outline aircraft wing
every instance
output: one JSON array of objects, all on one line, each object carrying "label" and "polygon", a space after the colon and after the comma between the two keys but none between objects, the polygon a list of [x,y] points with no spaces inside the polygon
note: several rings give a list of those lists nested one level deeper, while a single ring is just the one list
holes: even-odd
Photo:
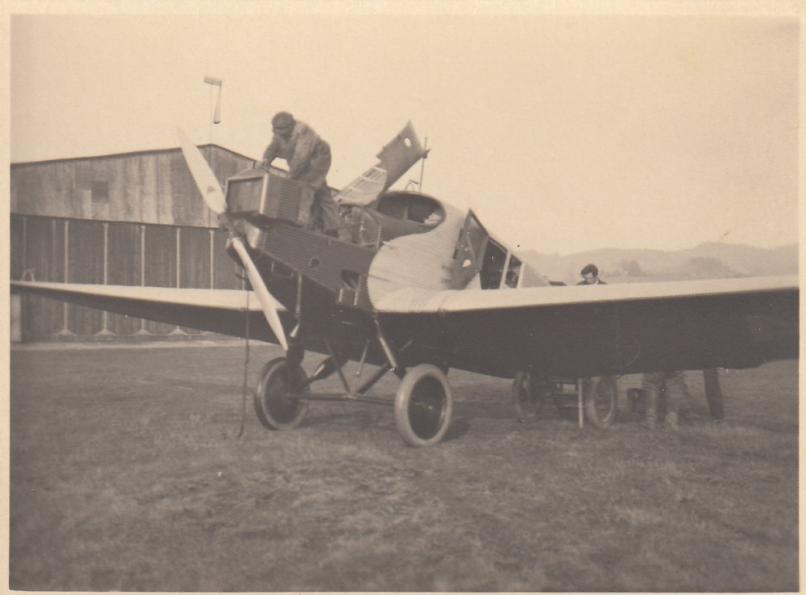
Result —
[{"label": "aircraft wing", "polygon": [[[268,327],[258,299],[253,291],[129,286],[11,281],[11,291],[42,296],[111,312],[235,336],[245,336],[247,308],[249,313],[249,337],[277,343],[277,339]],[[288,325],[293,324],[293,318],[281,304],[276,303],[280,316]]]},{"label": "aircraft wing", "polygon": [[767,360],[798,357],[798,282],[795,276],[698,281],[586,286],[555,286],[502,290],[430,290],[410,287],[394,290],[373,301],[390,336],[413,336],[415,344],[432,346],[434,358],[446,353],[449,366],[492,375],[510,377],[519,370],[531,368],[545,374],[572,377],[643,372],[664,369],[700,369],[714,367],[753,367]]}]

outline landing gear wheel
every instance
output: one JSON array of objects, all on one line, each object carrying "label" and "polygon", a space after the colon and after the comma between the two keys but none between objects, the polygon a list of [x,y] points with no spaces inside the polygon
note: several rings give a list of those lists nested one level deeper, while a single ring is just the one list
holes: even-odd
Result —
[{"label": "landing gear wheel", "polygon": [[265,427],[275,430],[289,430],[298,426],[307,411],[308,403],[302,400],[296,395],[301,392],[307,392],[306,376],[302,368],[297,366],[293,367],[288,366],[285,358],[276,358],[265,365],[261,373],[261,378],[254,396],[254,405],[257,416]]},{"label": "landing gear wheel", "polygon": [[618,391],[616,378],[608,376],[592,378],[586,382],[584,400],[586,419],[597,428],[605,429],[611,426],[615,420],[617,413]]},{"label": "landing gear wheel", "polygon": [[529,417],[537,419],[541,418],[541,411],[544,403],[545,387],[531,372],[525,371],[520,371],[515,376],[512,389],[513,401],[519,422],[525,423]]},{"label": "landing gear wheel", "polygon": [[395,419],[398,430],[405,442],[412,446],[430,446],[439,442],[444,436],[449,426],[453,407],[451,390],[444,372],[434,365],[422,364],[409,370],[402,379],[395,398]]}]

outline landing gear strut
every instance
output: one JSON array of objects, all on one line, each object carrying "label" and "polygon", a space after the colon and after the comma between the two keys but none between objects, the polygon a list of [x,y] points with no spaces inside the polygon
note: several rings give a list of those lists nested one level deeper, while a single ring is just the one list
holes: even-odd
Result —
[{"label": "landing gear strut", "polygon": [[[288,430],[299,426],[306,412],[310,401],[346,401],[393,406],[397,429],[406,444],[417,447],[435,445],[443,439],[450,424],[453,407],[452,393],[445,372],[437,366],[426,364],[416,365],[408,370],[399,364],[399,355],[411,345],[411,341],[405,344],[395,353],[383,336],[378,325],[378,340],[387,362],[355,389],[351,388],[342,369],[346,360],[331,345],[327,339],[323,340],[329,354],[308,379],[300,364],[304,353],[301,340],[292,340],[287,357],[270,360],[263,369],[254,398],[255,409],[260,422],[269,429]],[[391,370],[402,379],[394,400],[366,395],[369,390]],[[337,372],[344,389],[344,392],[311,392],[310,387],[313,383],[328,377]]]}]

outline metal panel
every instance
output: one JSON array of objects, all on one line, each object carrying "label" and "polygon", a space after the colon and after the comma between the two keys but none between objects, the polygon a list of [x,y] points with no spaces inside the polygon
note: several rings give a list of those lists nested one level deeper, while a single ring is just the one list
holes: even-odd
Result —
[{"label": "metal panel", "polygon": [[67,215],[65,206],[69,202],[63,197],[58,197],[46,191],[47,177],[35,166],[27,166],[12,169],[12,174],[15,179],[14,189],[15,193],[13,203],[18,212],[29,214],[38,214]]},{"label": "metal panel", "polygon": [[159,190],[160,166],[160,158],[156,155],[141,155],[127,160],[124,170],[128,184],[120,190],[120,196],[127,206],[125,217],[127,220],[147,223],[159,221],[158,214],[161,207],[163,207]]},{"label": "metal panel", "polygon": [[[119,223],[110,223],[108,232],[107,279],[108,284],[115,285],[130,285],[139,286],[141,282],[141,226],[137,224]],[[109,314],[108,323],[108,329],[118,335],[130,335],[138,331],[143,324],[140,319],[127,317],[119,314]]]},{"label": "metal panel", "polygon": [[[265,202],[262,206],[262,214],[271,218],[275,218],[302,224],[307,223],[310,211],[310,206],[313,201],[313,189],[293,180],[277,176],[270,176]],[[299,216],[304,212],[304,217]]]},{"label": "metal panel", "polygon": [[[167,287],[175,287],[177,273],[176,228],[171,226],[145,225],[145,245],[144,278],[146,286]],[[168,324],[146,321],[145,328],[151,333],[164,335],[173,331],[176,327]]]},{"label": "metal panel", "polygon": [[130,180],[125,176],[124,163],[122,159],[103,159],[91,160],[90,165],[92,172],[91,186],[103,183],[108,184],[108,195],[107,200],[92,200],[93,218],[105,220],[126,220],[131,218],[130,214],[133,210],[139,214],[139,200],[130,200],[126,193],[129,188],[134,188],[136,192],[142,182],[138,180]]},{"label": "metal panel", "polygon": [[[26,225],[26,236],[25,249],[26,257],[25,268],[30,269],[35,279],[41,281],[64,281],[64,271],[62,253],[64,239],[62,222],[50,218],[28,217]],[[28,341],[42,340],[51,337],[62,328],[64,305],[53,300],[32,296],[24,296],[22,306],[23,340]]]},{"label": "metal panel", "polygon": [[208,229],[196,228],[181,228],[180,245],[181,250],[180,259],[180,286],[192,288],[210,288],[210,235]]},{"label": "metal panel", "polygon": [[[210,234],[207,229],[186,227],[180,229],[180,238],[179,277],[180,287],[195,288],[209,288],[211,275],[210,264]],[[188,327],[183,327],[184,331],[190,334],[201,334],[202,331]]]},{"label": "metal panel", "polygon": [[86,159],[75,164],[73,170],[73,179],[72,198],[74,206],[74,213],[81,218],[92,218],[92,187],[93,177],[91,165]]},{"label": "metal panel", "polygon": [[225,249],[228,233],[223,230],[216,230],[214,237],[214,249],[213,253],[214,261],[214,287],[221,289],[238,289],[242,288],[242,280],[236,275],[242,273],[240,267],[236,265]]},{"label": "metal panel", "polygon": [[[25,217],[12,215],[10,222],[10,271],[11,279],[21,279],[25,266],[25,238],[27,231],[26,227],[27,223]],[[18,342],[22,340],[22,310],[23,296],[16,295],[12,295],[10,305],[10,333],[12,342]]]},{"label": "metal panel", "polygon": [[23,216],[15,215],[11,215],[10,226],[10,251],[11,263],[10,270],[11,278],[17,280],[21,279],[25,268],[25,239],[27,222]]},{"label": "metal panel", "polygon": [[[68,268],[67,281],[78,283],[104,283],[104,237],[103,222],[71,220],[68,226]],[[87,307],[70,305],[68,309],[68,329],[77,335],[86,336],[95,334],[102,329],[102,312]]]},{"label": "metal panel", "polygon": [[[169,157],[168,167],[161,169],[161,173],[167,174],[167,183],[162,186],[170,197],[170,213],[160,213],[167,215],[171,219],[160,222],[169,223],[180,223],[192,225],[204,225],[205,213],[204,202],[198,190],[182,155],[174,154]],[[160,196],[165,199],[165,194]]]}]

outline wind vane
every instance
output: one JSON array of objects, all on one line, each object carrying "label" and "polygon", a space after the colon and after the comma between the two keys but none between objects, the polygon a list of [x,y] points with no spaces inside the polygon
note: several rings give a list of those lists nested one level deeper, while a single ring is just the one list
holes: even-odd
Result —
[{"label": "wind vane", "polygon": [[[210,85],[211,85],[211,111],[210,138],[210,142],[212,145],[212,126],[221,123],[221,96],[223,83],[222,79],[210,76],[204,76],[204,83]],[[217,87],[218,89],[214,109],[212,105],[212,87]]]}]

